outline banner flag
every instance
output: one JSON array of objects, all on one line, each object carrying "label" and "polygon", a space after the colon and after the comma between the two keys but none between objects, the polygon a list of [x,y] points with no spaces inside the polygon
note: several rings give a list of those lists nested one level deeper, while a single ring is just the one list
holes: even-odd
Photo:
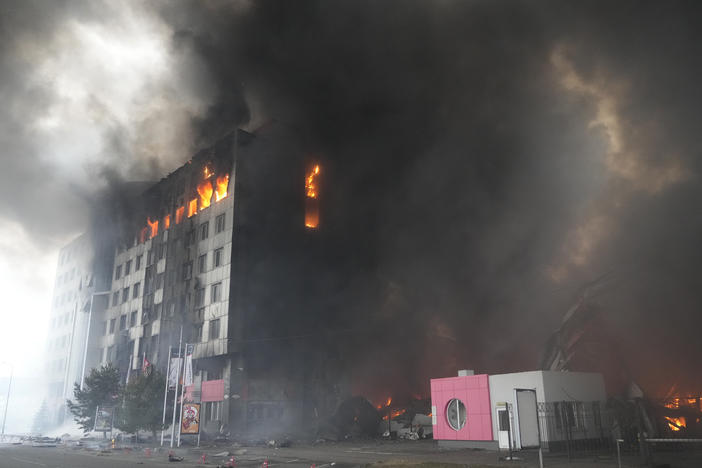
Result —
[{"label": "banner flag", "polygon": [[192,366],[193,350],[194,346],[191,344],[186,344],[185,361],[184,373],[183,378],[183,382],[184,386],[188,386],[193,384],[193,370]]},{"label": "banner flag", "polygon": [[168,384],[169,388],[175,388],[178,383],[178,376],[180,367],[182,363],[182,358],[172,357],[170,363],[168,379]]},{"label": "banner flag", "polygon": [[182,405],[181,428],[180,434],[199,434],[200,414],[200,403],[185,403]]}]

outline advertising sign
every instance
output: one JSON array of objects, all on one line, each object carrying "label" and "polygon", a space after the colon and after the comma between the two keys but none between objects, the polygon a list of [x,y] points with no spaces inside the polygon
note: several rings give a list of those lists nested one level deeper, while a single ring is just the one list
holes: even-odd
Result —
[{"label": "advertising sign", "polygon": [[97,407],[95,420],[94,431],[99,432],[111,432],[113,423],[114,407]]},{"label": "advertising sign", "polygon": [[183,413],[182,415],[181,434],[199,434],[200,414],[200,409],[201,405],[198,403],[183,403],[182,408]]}]

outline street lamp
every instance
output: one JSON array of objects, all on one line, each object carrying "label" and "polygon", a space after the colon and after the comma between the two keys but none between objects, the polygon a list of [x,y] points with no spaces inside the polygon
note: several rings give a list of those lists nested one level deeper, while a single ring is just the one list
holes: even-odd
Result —
[{"label": "street lamp", "polygon": [[91,294],[89,313],[86,334],[83,359],[82,365],[81,378],[80,389],[83,390],[84,384],[85,371],[90,334],[91,322],[93,308],[94,296],[105,295],[109,295],[112,291],[102,291],[100,292],[96,292]]},{"label": "street lamp", "polygon": [[2,428],[0,436],[0,440],[4,440],[5,430],[5,426],[9,402],[11,386],[13,374],[13,365],[8,362],[2,362],[10,366],[10,376],[5,404],[4,415],[3,417]]}]

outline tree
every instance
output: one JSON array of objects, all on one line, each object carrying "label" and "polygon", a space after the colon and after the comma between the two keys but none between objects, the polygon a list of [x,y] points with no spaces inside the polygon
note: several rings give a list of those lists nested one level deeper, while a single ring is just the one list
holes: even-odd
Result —
[{"label": "tree", "polygon": [[51,425],[49,418],[49,413],[47,405],[45,399],[35,415],[31,431],[34,434],[42,435]]},{"label": "tree", "polygon": [[163,406],[163,398],[165,387],[165,376],[155,369],[147,375],[138,375],[130,379],[129,383],[123,388],[120,396],[121,404],[117,427],[125,432],[135,433],[139,430],[150,430],[155,440],[157,431],[162,429]]},{"label": "tree", "polygon": [[67,405],[69,409],[74,416],[76,422],[86,434],[94,429],[96,410],[98,406],[104,407],[117,405],[118,397],[120,390],[120,377],[118,369],[110,363],[97,369],[92,369],[84,382],[84,389],[82,390],[77,382],[74,386],[74,392],[75,402],[67,399]]}]

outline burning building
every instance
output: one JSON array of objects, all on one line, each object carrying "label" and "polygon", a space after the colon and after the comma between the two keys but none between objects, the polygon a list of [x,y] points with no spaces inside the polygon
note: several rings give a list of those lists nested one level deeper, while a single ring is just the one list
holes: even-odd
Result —
[{"label": "burning building", "polygon": [[325,275],[316,270],[314,236],[320,232],[319,193],[317,186],[321,172],[319,162],[315,162],[310,176],[307,158],[291,130],[275,123],[253,133],[238,130],[227,135],[211,147],[197,153],[191,160],[143,193],[133,233],[115,249],[109,304],[101,320],[100,361],[115,363],[123,372],[140,370],[144,359],[165,371],[169,347],[177,350],[181,328],[184,342],[193,345],[194,385],[186,390],[186,398],[202,402],[204,431],[216,431],[225,424],[232,432],[274,432],[332,412],[341,396],[329,359],[314,351],[319,343],[313,318],[320,315],[315,299],[315,279]]}]

